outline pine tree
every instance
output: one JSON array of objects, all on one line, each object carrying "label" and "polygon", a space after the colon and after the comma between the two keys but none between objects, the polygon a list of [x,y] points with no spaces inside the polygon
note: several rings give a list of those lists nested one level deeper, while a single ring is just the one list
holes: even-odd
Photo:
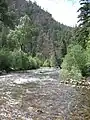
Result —
[{"label": "pine tree", "polygon": [[79,21],[77,22],[80,22],[79,27],[80,25],[80,30],[79,31],[82,35],[83,36],[82,45],[85,49],[86,45],[86,44],[88,40],[89,31],[90,23],[90,0],[80,0],[80,4],[81,6],[79,10],[77,11],[80,12],[79,17],[78,15]]},{"label": "pine tree", "polygon": [[81,6],[79,10],[77,11],[80,11],[79,17],[78,15],[79,20],[78,23],[80,20],[80,23],[81,21],[80,26],[84,26],[82,25],[88,26],[90,23],[90,0],[80,0],[80,4]]},{"label": "pine tree", "polygon": [[11,17],[9,14],[8,9],[8,5],[6,1],[7,0],[0,0],[0,21],[4,23],[4,25],[11,27],[14,27],[12,22]]}]

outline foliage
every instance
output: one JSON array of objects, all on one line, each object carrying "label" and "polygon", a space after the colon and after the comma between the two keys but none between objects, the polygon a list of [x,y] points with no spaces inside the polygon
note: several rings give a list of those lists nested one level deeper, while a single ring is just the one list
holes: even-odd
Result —
[{"label": "foliage", "polygon": [[40,61],[40,65],[43,66],[43,63],[45,59],[44,58],[42,53],[37,53],[36,55],[36,59],[37,57]]},{"label": "foliage", "polygon": [[[63,70],[72,77],[75,76],[75,78],[81,74],[84,75],[86,74],[87,66],[89,66],[90,62],[89,47],[89,41],[88,37],[90,30],[88,25],[90,21],[89,13],[89,9],[88,4],[89,6],[88,0],[82,0],[80,1],[81,7],[79,10],[80,11],[79,18],[80,22],[82,23],[81,25],[74,28],[66,26],[55,21],[52,17],[52,15],[45,11],[40,8],[36,3],[32,3],[31,1],[27,2],[24,1],[19,3],[16,0],[15,7],[17,10],[14,9],[10,11],[10,8],[8,12],[8,8],[5,2],[1,2],[4,4],[0,4],[1,12],[1,16],[4,15],[8,16],[8,18],[4,19],[6,21],[3,21],[5,25],[3,26],[2,21],[0,24],[1,25],[0,30],[0,46],[2,50],[3,51],[7,51],[2,49],[4,47],[8,49],[8,53],[10,57],[10,64],[9,68],[13,68],[14,70],[35,69],[40,67],[41,66],[49,66],[49,67],[53,66],[53,67],[62,65]],[[7,20],[15,19],[15,16],[17,16],[16,19],[17,19],[15,24],[16,25],[14,30],[9,30],[9,28],[7,29],[6,25],[9,25]],[[22,4],[26,6],[24,7],[23,8],[23,13],[21,17],[22,7],[21,9]],[[14,2],[10,1],[8,1],[12,4]],[[3,52],[2,52],[0,53],[7,54]],[[2,14],[2,10],[4,14]],[[11,57],[12,55],[12,59],[11,61]],[[80,73],[79,75],[76,73]],[[7,59],[9,58],[4,58]],[[62,62],[63,59],[63,64]]]},{"label": "foliage", "polygon": [[19,50],[14,50],[12,53],[12,68],[15,70],[23,70],[28,69],[29,62],[27,54],[20,50],[18,51]]},{"label": "foliage", "polygon": [[90,76],[90,41],[88,41],[85,53],[87,57],[86,68],[85,69],[87,77],[89,74]]},{"label": "foliage", "polygon": [[4,23],[4,25],[8,26],[12,28],[14,27],[14,25],[12,21],[12,18],[9,14],[8,9],[8,5],[6,1],[7,0],[1,0],[0,3],[0,21]]},{"label": "foliage", "polygon": [[78,15],[79,21],[78,20],[80,28],[79,30],[79,34],[83,35],[82,36],[82,39],[81,40],[83,44],[82,48],[83,47],[86,48],[86,44],[87,44],[89,32],[88,28],[90,27],[90,1],[88,0],[80,0],[80,7],[78,11],[80,12],[79,17]]},{"label": "foliage", "polygon": [[40,67],[41,65],[41,61],[36,57],[33,58],[33,57],[29,55],[28,57],[27,53],[25,53],[22,51],[20,50],[16,50],[16,49],[12,52],[10,52],[11,56],[11,59],[12,57],[10,64],[11,62],[11,68],[14,70],[22,70],[35,69]]},{"label": "foliage", "polygon": [[89,26],[90,20],[89,22],[90,14],[90,0],[80,0],[80,4],[81,6],[78,11],[80,12],[79,16],[78,16],[80,23],[81,21],[80,26],[82,25],[86,25],[86,27]]},{"label": "foliage", "polygon": [[55,56],[53,54],[50,59],[50,65],[51,67],[55,67],[56,63]]},{"label": "foliage", "polygon": [[50,62],[50,60],[46,59],[43,64],[43,67],[51,67]]},{"label": "foliage", "polygon": [[41,65],[41,61],[36,57],[33,58],[32,56],[29,56],[29,69],[35,69],[40,67]]},{"label": "foliage", "polygon": [[30,18],[26,15],[23,17],[21,17],[20,22],[18,26],[16,26],[15,30],[10,30],[10,33],[8,35],[8,45],[9,49],[13,51],[15,48],[20,48],[22,51],[27,52],[33,52],[34,50],[33,51],[34,46],[36,46],[34,39],[33,41],[33,36],[37,36],[38,32],[37,34],[37,29],[36,28],[30,20]]},{"label": "foliage", "polygon": [[19,49],[20,47],[19,42],[17,38],[19,36],[19,32],[18,34],[17,31],[10,30],[10,31],[7,37],[7,46],[9,49],[9,50],[13,51],[15,49]]},{"label": "foliage", "polygon": [[31,57],[33,56],[29,56],[29,69],[35,69],[37,65],[36,61],[34,61],[36,60]]},{"label": "foliage", "polygon": [[77,81],[81,80],[82,76],[81,71],[76,67],[72,66],[71,71],[70,71],[66,69],[61,69],[60,74],[61,81],[62,80],[71,82],[72,81]]},{"label": "foliage", "polygon": [[4,48],[0,50],[0,70],[6,70],[8,72],[11,68],[11,60],[12,58],[10,53],[8,49],[6,49]]},{"label": "foliage", "polygon": [[35,61],[36,59],[37,64],[37,68],[41,67],[42,66],[42,62],[38,57],[34,57]]},{"label": "foliage", "polygon": [[55,59],[56,63],[54,63],[58,66],[59,64],[58,59],[62,60],[62,59],[67,53],[67,47],[70,43],[72,35],[72,32],[73,28],[66,26],[57,22],[53,19],[51,14],[50,14],[46,11],[42,10],[35,2],[34,4],[30,1],[29,0],[28,5],[26,9],[26,12],[30,17],[33,22],[38,26],[39,30],[39,35],[37,41],[37,45],[36,50],[37,52],[42,54],[45,61],[46,58],[50,58],[50,56],[54,56],[56,60]]},{"label": "foliage", "polygon": [[[13,44],[15,40],[16,41],[18,41],[18,38],[9,37],[8,42],[10,43],[9,46],[10,50],[12,48],[10,47],[11,45],[13,50],[14,45],[16,45],[15,48],[21,46],[22,51],[29,53],[34,57],[39,53],[42,55],[42,61],[44,61],[48,58],[50,58],[50,56],[54,56],[56,64],[55,62],[56,67],[57,66],[60,66],[62,59],[66,54],[67,52],[67,46],[70,44],[72,36],[72,32],[73,28],[59,23],[53,19],[52,15],[42,9],[35,3],[30,2],[32,1],[28,1],[26,4],[25,0],[21,1],[23,2],[19,1],[21,2],[16,1],[15,6],[17,8],[17,12],[15,13],[21,13],[23,10],[23,14],[21,17],[21,14],[18,14],[20,18],[20,20],[19,24],[17,24],[19,28],[17,30],[15,27],[15,31],[19,31],[21,33],[17,36],[20,37],[20,38],[18,43],[16,42],[18,44]],[[25,6],[22,11],[22,5]],[[11,0],[11,4],[12,6],[12,2]],[[14,33],[17,34],[17,33],[18,32]],[[11,32],[10,34],[12,34]]]},{"label": "foliage", "polygon": [[80,45],[77,45],[73,46],[72,47],[70,46],[68,50],[68,52],[63,61],[62,65],[62,69],[66,70],[71,73],[72,71],[72,67],[77,68],[77,70],[80,70],[83,76],[84,74],[85,76],[85,71],[84,70],[86,66],[87,57],[86,56],[85,52],[81,46]]}]

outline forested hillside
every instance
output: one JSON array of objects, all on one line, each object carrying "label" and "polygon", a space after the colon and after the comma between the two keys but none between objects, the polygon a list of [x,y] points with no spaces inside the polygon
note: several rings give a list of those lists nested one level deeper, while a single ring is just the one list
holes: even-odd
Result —
[{"label": "forested hillside", "polygon": [[37,52],[41,53],[40,52],[42,51],[41,55],[42,53],[46,59],[47,58],[48,58],[53,55],[58,58],[55,59],[59,59],[59,62],[61,58],[66,54],[67,50],[66,50],[72,36],[71,30],[73,29],[69,27],[61,24],[55,21],[52,17],[52,15],[47,12],[43,10],[38,6],[37,5],[36,3],[32,4],[30,1],[28,4],[28,8],[26,10],[27,13],[31,19],[34,23],[35,24],[38,26],[39,26],[39,35],[37,41],[38,44],[37,48]]},{"label": "forested hillside", "polygon": [[1,23],[0,38],[0,58],[1,56],[0,62],[1,66],[0,69],[3,70],[3,69],[7,70],[7,71],[12,69],[15,70],[28,69],[37,68],[41,66],[60,66],[64,57],[67,53],[67,48],[69,44],[74,42],[74,38],[72,37],[73,35],[74,29],[68,26],[61,24],[53,19],[51,14],[46,11],[45,11],[39,6],[35,3],[33,3],[30,1],[28,2],[24,0],[10,0],[6,2],[5,1],[1,1],[0,7],[2,8],[1,10],[2,14],[1,19],[0,25]]},{"label": "forested hillside", "polygon": [[[24,0],[23,1],[19,0],[18,1],[16,0],[16,2],[11,2],[11,7],[12,9],[12,4],[14,4],[14,9],[18,10],[17,14],[15,15],[20,17],[25,15],[26,13],[30,19],[32,23],[33,24],[37,27],[38,31],[37,30],[38,34],[38,35],[33,36],[33,38],[35,41],[33,45],[33,51],[32,48],[29,46],[27,47],[28,51],[35,56],[35,55],[40,54],[38,55],[42,55],[43,59],[50,59],[51,57],[55,57],[52,59],[57,59],[54,61],[58,61],[59,63],[55,63],[59,65],[61,60],[62,62],[62,57],[64,57],[64,56],[67,52],[67,47],[70,42],[71,42],[72,32],[72,28],[59,23],[53,19],[51,14],[45,11],[35,3],[30,2],[32,1],[27,2]],[[31,52],[35,51],[34,52],[34,53]],[[9,5],[10,7],[10,2]],[[17,15],[18,14],[20,15]]]}]

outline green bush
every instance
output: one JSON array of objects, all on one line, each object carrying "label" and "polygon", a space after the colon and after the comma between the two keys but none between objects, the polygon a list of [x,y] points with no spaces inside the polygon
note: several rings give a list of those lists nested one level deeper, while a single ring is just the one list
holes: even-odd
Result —
[{"label": "green bush", "polygon": [[11,60],[12,58],[10,53],[9,50],[5,49],[1,49],[0,52],[0,70],[6,70],[8,72],[11,68]]},{"label": "green bush", "polygon": [[63,60],[62,66],[61,75],[63,78],[68,79],[68,78],[71,79],[71,78],[75,80],[80,80],[83,74],[84,77],[85,73],[85,70],[87,59],[85,52],[80,45],[74,45],[76,46],[72,46],[71,49],[70,47],[67,54]]},{"label": "green bush", "polygon": [[12,52],[12,68],[15,70],[24,70],[28,69],[29,63],[29,61],[26,53],[25,53],[20,50],[19,51],[15,50]]},{"label": "green bush", "polygon": [[56,64],[55,57],[53,54],[50,59],[50,65],[51,67],[55,67]]},{"label": "green bush", "polygon": [[43,64],[43,67],[51,67],[50,62],[50,60],[46,59]]},{"label": "green bush", "polygon": [[66,80],[72,81],[70,80],[76,81],[80,81],[82,77],[81,71],[77,68],[73,66],[72,67],[71,71],[69,71],[66,69],[61,69],[60,72],[60,76],[61,80],[68,81]]},{"label": "green bush", "polygon": [[90,41],[88,41],[87,46],[85,53],[87,57],[87,61],[85,69],[87,77],[88,76],[90,76]]},{"label": "green bush", "polygon": [[32,56],[28,56],[27,54],[22,51],[18,50],[20,51],[14,50],[12,53],[12,68],[15,70],[21,70],[34,69],[39,68],[41,63],[40,64],[41,61],[36,57],[33,58]]},{"label": "green bush", "polygon": [[37,62],[34,57],[33,59],[32,56],[29,56],[28,60],[29,58],[29,69],[36,69],[37,67]]},{"label": "green bush", "polygon": [[42,67],[44,60],[45,62],[45,59],[42,53],[37,53],[36,55],[36,59],[37,58],[42,62],[40,63]]},{"label": "green bush", "polygon": [[37,68],[40,68],[42,66],[42,62],[38,57],[34,57],[35,60],[37,64]]},{"label": "green bush", "polygon": [[82,74],[83,72],[83,71],[86,65],[87,59],[85,52],[80,45],[76,45],[72,47],[68,52],[63,61],[62,66],[63,69],[67,69],[67,70],[71,71],[72,67],[72,66],[76,67],[81,70]]},{"label": "green bush", "polygon": [[29,67],[29,61],[28,57],[26,53],[22,52],[22,68],[23,70],[27,70]]}]

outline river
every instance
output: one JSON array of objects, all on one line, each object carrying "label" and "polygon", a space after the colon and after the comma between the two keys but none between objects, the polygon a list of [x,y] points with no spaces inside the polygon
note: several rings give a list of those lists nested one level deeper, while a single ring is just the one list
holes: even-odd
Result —
[{"label": "river", "polygon": [[77,86],[71,85],[60,83],[60,79],[61,80],[59,75],[60,71],[58,68],[43,68],[36,70],[32,70],[20,72],[11,73],[7,75],[0,76],[0,120],[90,120],[90,89],[83,86]]}]

